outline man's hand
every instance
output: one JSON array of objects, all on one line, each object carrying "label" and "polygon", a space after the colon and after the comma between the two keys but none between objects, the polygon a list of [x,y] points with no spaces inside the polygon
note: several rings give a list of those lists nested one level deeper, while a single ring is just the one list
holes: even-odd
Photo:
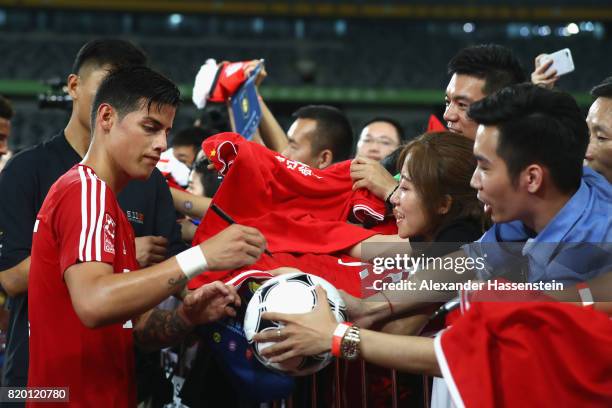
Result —
[{"label": "man's hand", "polygon": [[547,72],[548,68],[550,68],[553,62],[553,60],[544,61],[547,54],[539,54],[535,59],[535,70],[531,74],[531,82],[536,85],[542,86],[548,89],[552,89],[559,78],[555,69],[550,70],[550,72]]},{"label": "man's hand", "polygon": [[239,296],[234,286],[226,285],[219,281],[215,281],[188,293],[183,300],[183,303],[179,306],[178,313],[185,321],[192,325],[206,324],[226,317],[236,317],[236,312],[235,307],[240,307],[241,301]]},{"label": "man's hand", "polygon": [[365,188],[382,200],[385,200],[397,185],[398,183],[393,177],[378,161],[367,158],[360,157],[353,160],[350,167],[350,172],[353,183],[353,191],[361,188]]},{"label": "man's hand", "polygon": [[256,228],[233,224],[209,239],[200,244],[208,265],[208,269],[213,270],[229,270],[252,264],[257,261],[267,245],[265,238]]},{"label": "man's hand", "polygon": [[257,89],[263,81],[267,76],[267,72],[265,66],[262,61],[263,60],[252,60],[245,64],[243,68],[244,73],[247,78],[260,63],[262,66],[255,80],[255,84]]},{"label": "man's hand", "polygon": [[159,263],[165,260],[168,242],[167,239],[161,236],[146,236],[135,238],[136,254],[137,261],[141,267],[144,267]]},{"label": "man's hand", "polygon": [[260,351],[262,355],[269,358],[271,362],[281,362],[294,357],[315,355],[330,350],[334,329],[338,324],[330,308],[325,291],[321,286],[316,287],[317,296],[320,300],[311,312],[303,314],[287,314],[272,312],[267,312],[262,314],[263,319],[281,322],[285,326],[280,329],[280,337],[278,330],[268,330],[255,335],[254,340],[258,342],[279,342]]}]

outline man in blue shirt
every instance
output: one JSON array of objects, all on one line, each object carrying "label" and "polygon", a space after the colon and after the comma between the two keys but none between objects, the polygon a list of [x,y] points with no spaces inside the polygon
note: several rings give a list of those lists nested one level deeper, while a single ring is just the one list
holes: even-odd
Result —
[{"label": "man in blue shirt", "polygon": [[[511,87],[472,105],[469,115],[479,123],[474,148],[477,165],[471,183],[478,191],[478,197],[495,224],[479,241],[464,248],[472,256],[487,255],[488,271],[483,277],[497,275],[496,270],[508,263],[508,254],[521,255],[528,259],[528,271],[525,277],[530,282],[555,280],[566,283],[583,281],[611,268],[612,216],[612,188],[605,178],[588,168],[583,168],[582,163],[589,140],[587,127],[581,112],[571,96],[526,84]],[[514,242],[523,244],[500,246],[500,242]]]}]

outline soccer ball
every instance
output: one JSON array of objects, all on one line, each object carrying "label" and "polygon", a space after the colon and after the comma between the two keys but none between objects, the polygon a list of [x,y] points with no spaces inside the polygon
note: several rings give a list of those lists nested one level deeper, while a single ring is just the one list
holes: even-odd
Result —
[{"label": "soccer ball", "polygon": [[266,312],[278,312],[291,314],[306,313],[312,310],[317,304],[317,294],[315,290],[316,284],[321,286],[327,291],[327,300],[338,322],[346,321],[346,307],[336,288],[324,279],[316,276],[304,273],[290,273],[277,276],[265,282],[254,294],[247,307],[244,322],[244,329],[247,340],[252,345],[253,353],[262,364],[270,369],[294,376],[301,376],[311,374],[318,371],[328,365],[333,359],[331,353],[323,353],[318,355],[306,357],[295,357],[280,363],[271,363],[259,353],[274,343],[270,342],[254,343],[253,338],[256,333],[269,330],[275,331],[283,326],[281,322],[270,321],[261,319],[261,313]]}]

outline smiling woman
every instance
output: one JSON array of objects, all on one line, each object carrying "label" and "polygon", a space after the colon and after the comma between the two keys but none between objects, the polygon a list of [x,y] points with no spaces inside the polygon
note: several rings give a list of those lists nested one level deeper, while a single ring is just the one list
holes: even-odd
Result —
[{"label": "smiling woman", "polygon": [[483,220],[483,211],[469,182],[477,165],[472,153],[473,142],[469,139],[449,132],[426,133],[407,145],[401,154],[399,162],[403,163],[401,171],[401,179],[399,187],[390,199],[393,204],[400,237],[426,241],[457,242],[465,242],[477,239],[482,232]]}]

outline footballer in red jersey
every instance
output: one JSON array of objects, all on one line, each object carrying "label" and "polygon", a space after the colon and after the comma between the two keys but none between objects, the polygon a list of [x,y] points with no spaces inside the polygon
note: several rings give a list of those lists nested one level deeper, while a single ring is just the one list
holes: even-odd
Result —
[{"label": "footballer in red jersey", "polygon": [[171,128],[180,98],[179,90],[172,82],[146,67],[130,67],[111,72],[102,82],[94,98],[92,117],[93,136],[89,149],[82,162],[64,175],[52,186],[35,223],[29,280],[30,354],[29,387],[67,387],[70,405],[88,407],[127,407],[136,405],[132,342],[143,348],[160,348],[176,342],[198,325],[234,315],[240,300],[234,287],[215,282],[188,293],[177,310],[165,311],[155,308],[164,298],[181,291],[188,280],[205,270],[223,270],[237,268],[257,261],[267,242],[255,228],[233,225],[208,240],[161,263],[137,271],[132,228],[118,206],[115,195],[133,179],[147,179],[166,147],[166,137]]}]

